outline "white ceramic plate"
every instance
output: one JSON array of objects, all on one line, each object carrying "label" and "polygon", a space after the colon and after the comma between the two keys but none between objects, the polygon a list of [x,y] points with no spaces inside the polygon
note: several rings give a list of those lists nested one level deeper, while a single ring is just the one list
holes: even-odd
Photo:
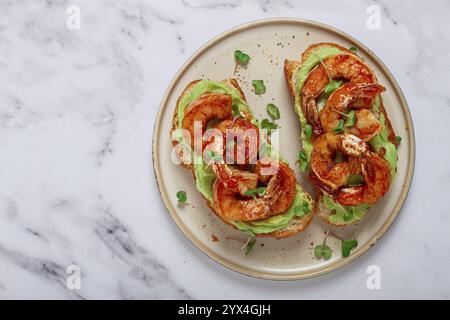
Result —
[{"label": "white ceramic plate", "polygon": [[[168,211],[182,232],[204,253],[222,265],[239,272],[256,277],[285,280],[306,278],[320,275],[344,266],[363,254],[379,240],[393,222],[406,198],[413,174],[415,151],[413,127],[408,107],[397,83],[381,61],[366,47],[351,37],[331,27],[314,22],[292,19],[272,19],[250,23],[225,32],[209,42],[196,52],[181,68],[166,91],[157,116],[153,139],[153,165],[160,192]],[[358,54],[364,58],[374,70],[380,83],[387,88],[383,96],[383,101],[396,133],[402,137],[399,153],[397,176],[389,192],[369,213],[361,222],[354,226],[335,231],[344,238],[358,238],[359,245],[348,258],[341,258],[340,241],[332,237],[326,242],[333,250],[333,257],[327,261],[314,259],[313,248],[323,241],[324,232],[331,228],[316,217],[306,231],[288,239],[259,239],[250,255],[245,256],[241,248],[248,236],[223,223],[211,212],[197,190],[191,172],[172,163],[170,135],[171,123],[176,101],[187,84],[196,79],[207,78],[217,81],[232,77],[237,78],[256,117],[260,119],[267,117],[265,105],[273,101],[280,109],[282,118],[278,122],[281,126],[281,153],[294,168],[296,156],[301,147],[299,139],[300,129],[283,73],[283,59],[298,59],[306,47],[316,42],[334,42],[343,46],[358,48]],[[234,74],[235,64],[233,54],[237,48],[251,55],[251,61],[246,69],[241,68]],[[258,96],[252,93],[252,79],[264,79],[268,91],[264,95]],[[176,192],[180,190],[187,191],[189,205],[177,206]],[[296,167],[297,177],[302,185],[308,188],[308,183],[302,178]]]}]

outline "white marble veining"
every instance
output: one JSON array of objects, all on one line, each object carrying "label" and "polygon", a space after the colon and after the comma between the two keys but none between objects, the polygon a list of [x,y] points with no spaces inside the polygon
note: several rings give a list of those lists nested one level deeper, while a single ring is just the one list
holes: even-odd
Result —
[{"label": "white marble veining", "polygon": [[[450,67],[449,2],[445,0],[427,1],[379,1],[183,0],[170,1],[58,0],[0,0],[0,298],[114,298],[379,298],[450,298],[450,232],[449,210],[450,180],[450,145],[447,141],[450,113],[449,73]],[[179,231],[166,212],[156,187],[151,160],[152,129],[158,105],[169,82],[182,63],[202,44],[214,36],[234,26],[257,19],[272,17],[294,17],[310,19],[330,24],[356,37],[374,51],[388,66],[400,84],[409,103],[415,125],[417,156],[414,180],[408,199],[397,221],[376,248],[346,268],[320,278],[294,282],[278,282],[258,280],[237,274],[218,265],[195,249]],[[66,267],[72,264],[80,265],[83,285],[79,291],[66,289]],[[382,273],[382,290],[368,290],[366,268],[373,264],[380,266]],[[381,30],[370,30],[366,27],[367,7],[374,4],[381,8]],[[81,30],[71,30],[66,27],[67,7],[77,4],[81,10]]]}]

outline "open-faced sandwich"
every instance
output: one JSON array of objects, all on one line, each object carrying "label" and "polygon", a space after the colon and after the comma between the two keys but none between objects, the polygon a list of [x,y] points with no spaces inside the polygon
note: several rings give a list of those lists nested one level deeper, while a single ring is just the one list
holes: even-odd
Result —
[{"label": "open-faced sandwich", "polygon": [[260,236],[282,238],[291,236],[305,229],[313,218],[313,202],[308,194],[298,185],[293,171],[271,144],[267,132],[259,127],[236,80],[232,79],[216,82],[204,79],[195,81],[189,84],[178,99],[173,118],[172,143],[177,157],[185,168],[192,170],[195,179],[196,187],[214,213],[226,223],[253,236]]},{"label": "open-faced sandwich", "polygon": [[301,125],[302,150],[299,155],[301,170],[309,172],[309,178],[316,188],[318,195],[316,209],[319,216],[332,225],[345,226],[362,219],[373,205],[381,199],[388,191],[396,173],[397,161],[397,144],[396,137],[382,102],[381,93],[386,89],[377,82],[375,74],[365,61],[356,54],[355,49],[349,50],[333,43],[320,43],[309,46],[302,55],[300,61],[285,61],[285,75]]}]

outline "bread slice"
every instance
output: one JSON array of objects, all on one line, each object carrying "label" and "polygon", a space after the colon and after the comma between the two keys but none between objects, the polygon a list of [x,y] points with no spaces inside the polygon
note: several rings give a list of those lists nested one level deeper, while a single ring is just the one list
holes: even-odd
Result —
[{"label": "bread slice", "polygon": [[275,231],[271,233],[256,235],[259,237],[273,237],[278,239],[290,237],[304,230],[308,227],[312,220],[314,216],[315,208],[312,212],[301,217],[295,217],[290,220],[289,224],[285,227],[279,230]]},{"label": "bread slice", "polygon": [[[189,93],[196,84],[202,80],[194,80],[188,84],[181,94],[177,100],[176,107],[175,106],[172,122],[172,127],[170,133],[171,138],[172,136],[172,145],[174,149],[177,153],[177,155],[181,160],[183,157],[182,152],[182,148],[175,148],[179,143],[178,139],[173,139],[173,133],[179,128],[178,123],[178,116],[179,104],[183,96]],[[220,82],[232,88],[237,89],[241,99],[246,101],[244,94],[240,87],[235,79],[226,79]],[[193,165],[182,162],[181,165],[187,169],[193,170]]]},{"label": "bread slice", "polygon": [[[362,63],[366,65],[373,75],[374,82],[377,82],[375,74],[368,64],[353,52],[337,44],[324,42],[311,45],[303,52],[299,60],[285,60],[284,65],[284,72],[289,91],[294,101],[300,93],[296,90],[296,76],[302,66],[314,51],[322,47],[334,47],[342,51],[343,53],[351,55],[357,58]],[[352,223],[356,221],[350,221],[349,223],[339,224],[330,220],[330,216],[334,214],[334,211],[327,208],[322,201],[323,197],[323,192],[316,187],[316,214],[320,216],[326,222],[332,225],[341,227]],[[388,133],[388,140],[397,147],[398,147],[396,136],[390,121],[383,104],[382,99],[380,95],[380,112],[384,115],[386,128]],[[305,114],[305,110],[300,110]],[[299,110],[296,110],[297,113]]]},{"label": "bread slice", "polygon": [[[311,212],[298,218],[297,216],[290,220],[289,224],[283,228],[270,233],[255,235],[258,237],[272,237],[277,239],[290,237],[307,228],[313,218],[315,210],[313,209]],[[175,108],[172,122],[171,137],[173,132],[179,128],[178,123],[178,114],[179,104],[183,96],[189,93],[192,88],[201,80],[195,80],[188,84],[178,99]],[[220,82],[232,88],[237,89],[242,100],[246,102],[245,96],[237,81],[234,79],[227,79]],[[214,207],[212,202],[210,201],[202,195],[208,206],[221,220],[234,228],[237,228],[232,224],[223,220]],[[191,170],[194,178],[196,180],[194,168],[191,164],[186,164],[182,163],[181,165],[185,168]],[[172,144],[174,148],[179,143],[177,139],[172,139]],[[178,154],[179,157],[182,158],[182,154]],[[308,194],[307,197],[312,201]],[[180,152],[182,148],[178,148]]]}]

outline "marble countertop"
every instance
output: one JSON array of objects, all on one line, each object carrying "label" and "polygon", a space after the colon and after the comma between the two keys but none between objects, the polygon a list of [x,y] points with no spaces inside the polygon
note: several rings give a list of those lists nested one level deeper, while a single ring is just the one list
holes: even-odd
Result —
[{"label": "marble countertop", "polygon": [[[363,298],[450,298],[450,227],[449,214],[450,178],[450,148],[447,140],[450,115],[449,73],[450,69],[449,1],[435,0],[432,7],[425,1],[376,1],[212,0],[143,1],[81,0],[4,1],[0,2],[0,298],[61,298],[65,299],[122,298],[248,298],[252,299]],[[181,234],[165,210],[157,189],[151,163],[151,143],[154,120],[163,92],[179,67],[203,43],[227,29],[246,22],[270,17],[294,17],[315,20],[335,26],[362,41],[382,59],[397,79],[409,103],[415,127],[417,155],[414,179],[409,196],[397,220],[381,242],[370,252],[347,267],[325,276],[304,281],[278,282],[253,279],[225,269],[202,254]],[[366,285],[369,265],[379,265],[382,277],[381,290],[369,290]],[[80,289],[67,288],[67,267],[77,265],[82,275]],[[380,10],[380,29],[368,29],[367,21],[374,4]],[[71,19],[80,8],[80,26]]]}]

